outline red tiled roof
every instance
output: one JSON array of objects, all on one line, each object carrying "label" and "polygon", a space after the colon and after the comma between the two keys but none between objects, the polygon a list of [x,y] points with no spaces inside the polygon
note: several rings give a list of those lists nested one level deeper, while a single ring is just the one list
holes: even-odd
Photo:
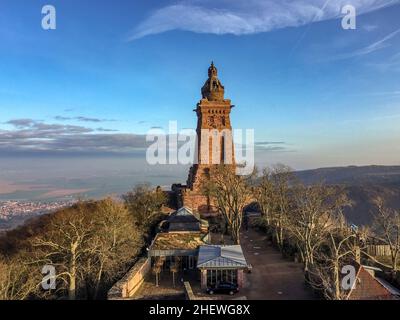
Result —
[{"label": "red tiled roof", "polygon": [[357,272],[356,282],[353,289],[349,293],[347,299],[350,300],[392,300],[396,298],[378,281],[362,266],[356,263],[355,265]]}]

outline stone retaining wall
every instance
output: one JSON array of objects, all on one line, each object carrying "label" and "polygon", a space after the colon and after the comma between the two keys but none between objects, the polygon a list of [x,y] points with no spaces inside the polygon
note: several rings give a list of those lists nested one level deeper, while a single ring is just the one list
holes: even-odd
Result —
[{"label": "stone retaining wall", "polygon": [[196,298],[191,287],[190,283],[188,282],[184,282],[185,292],[186,300],[196,300]]},{"label": "stone retaining wall", "polygon": [[126,299],[132,297],[135,293],[140,287],[144,280],[146,275],[151,269],[151,258],[145,257],[138,260],[133,267],[129,270],[127,274],[110,289],[108,293],[108,299],[111,300]]}]

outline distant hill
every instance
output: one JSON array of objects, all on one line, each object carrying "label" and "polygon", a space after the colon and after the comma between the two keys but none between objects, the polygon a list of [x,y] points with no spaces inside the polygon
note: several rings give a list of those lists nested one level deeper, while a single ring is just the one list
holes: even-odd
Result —
[{"label": "distant hill", "polygon": [[296,176],[302,181],[307,184],[312,184],[320,182],[332,185],[341,185],[345,186],[350,198],[355,202],[354,206],[346,211],[346,217],[348,221],[357,225],[367,225],[371,223],[373,219],[374,206],[372,204],[372,199],[379,195],[383,197],[387,200],[389,205],[400,209],[400,166],[350,166],[348,167],[342,167],[322,168],[311,170],[300,171],[296,172]]},{"label": "distant hill", "polygon": [[331,184],[336,184],[336,183],[353,185],[358,184],[374,183],[385,184],[389,183],[400,184],[400,166],[349,166],[347,167],[337,167],[313,169],[314,170],[297,171],[296,174],[304,183],[315,183],[321,181]]}]

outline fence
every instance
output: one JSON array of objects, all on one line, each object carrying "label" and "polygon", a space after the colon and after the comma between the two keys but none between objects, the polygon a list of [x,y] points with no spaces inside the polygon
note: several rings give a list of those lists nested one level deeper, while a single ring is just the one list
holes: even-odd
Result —
[{"label": "fence", "polygon": [[388,245],[368,245],[367,247],[367,251],[368,255],[373,256],[389,256],[391,255],[390,246]]}]

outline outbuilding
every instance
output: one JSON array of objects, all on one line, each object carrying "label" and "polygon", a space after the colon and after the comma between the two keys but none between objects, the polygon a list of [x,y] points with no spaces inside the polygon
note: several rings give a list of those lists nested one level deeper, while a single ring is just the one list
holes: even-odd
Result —
[{"label": "outbuilding", "polygon": [[197,264],[197,268],[201,271],[201,286],[203,289],[221,282],[227,282],[237,284],[239,288],[243,287],[244,277],[244,270],[249,268],[240,245],[202,245],[199,249]]}]

